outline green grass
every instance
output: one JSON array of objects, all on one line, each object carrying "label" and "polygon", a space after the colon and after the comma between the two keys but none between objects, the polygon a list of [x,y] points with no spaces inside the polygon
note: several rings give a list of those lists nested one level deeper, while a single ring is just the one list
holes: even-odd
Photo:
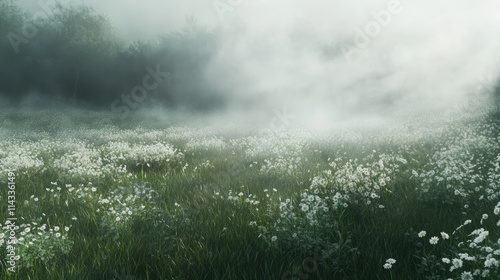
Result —
[{"label": "green grass", "polygon": [[[102,210],[97,213],[98,204],[95,199],[74,199],[63,185],[77,183],[61,178],[56,170],[18,172],[16,182],[17,216],[28,222],[38,220],[49,225],[72,225],[68,237],[74,242],[69,254],[57,255],[48,261],[37,261],[34,266],[22,268],[14,274],[7,273],[7,264],[2,260],[0,270],[0,279],[427,279],[421,258],[449,255],[457,248],[457,239],[442,240],[435,246],[430,245],[428,239],[442,231],[450,233],[467,219],[473,219],[471,230],[480,227],[479,220],[483,213],[491,213],[497,202],[485,200],[471,204],[470,208],[464,210],[464,202],[460,200],[445,203],[431,197],[424,200],[418,190],[420,179],[410,178],[412,170],[422,170],[437,149],[436,140],[432,139],[427,143],[413,143],[411,147],[393,144],[347,143],[344,148],[315,143],[301,155],[309,160],[293,175],[274,173],[264,174],[250,164],[260,159],[246,156],[245,149],[236,147],[220,151],[203,151],[186,154],[183,162],[176,166],[161,165],[151,169],[141,167],[131,169],[136,178],[119,181],[104,179],[93,183],[98,189],[94,196],[107,196],[120,186],[132,186],[142,179],[155,191],[151,203],[155,208],[131,219],[125,226],[114,229],[104,227]],[[278,198],[299,201],[300,194],[311,185],[310,179],[328,168],[328,158],[344,157],[344,161],[355,158],[366,159],[373,149],[380,153],[401,152],[409,161],[392,178],[377,203],[384,205],[383,209],[354,203],[328,214],[332,222],[336,222],[335,231],[313,230],[318,240],[313,246],[301,248],[281,240],[275,243],[261,236],[258,227],[248,226],[252,220],[271,227],[274,217],[267,209],[278,209]],[[261,204],[253,206],[241,201],[232,202],[226,198],[231,189],[235,195],[240,191],[258,196]],[[50,182],[57,182],[62,189],[60,197],[56,197],[44,188],[51,187]],[[395,258],[398,262],[388,271],[382,267],[387,258]],[[334,253],[324,258],[314,254],[333,246]],[[215,168],[193,170],[208,159]],[[415,235],[422,230],[429,232],[426,238],[420,239]],[[445,273],[431,268],[429,273],[444,277]],[[491,153],[490,158],[495,159],[494,151],[479,150],[474,153]],[[440,139],[439,146],[449,146],[449,139]],[[459,239],[467,238],[468,231],[454,236]],[[0,217],[6,217],[6,207],[0,207]],[[499,233],[490,231],[490,239],[495,241]],[[496,223],[490,219],[485,222],[494,229]],[[267,193],[273,193],[273,201],[265,199]],[[40,198],[35,204],[32,196]],[[189,168],[181,170],[187,162]]]}]

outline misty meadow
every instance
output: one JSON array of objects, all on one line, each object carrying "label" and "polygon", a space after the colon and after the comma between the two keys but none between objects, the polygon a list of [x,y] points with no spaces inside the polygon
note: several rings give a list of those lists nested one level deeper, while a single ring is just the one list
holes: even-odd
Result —
[{"label": "misty meadow", "polygon": [[106,1],[0,1],[0,243],[0,279],[444,279],[500,279],[500,72],[498,3],[491,1],[475,3],[448,0],[437,3],[390,0],[350,2],[254,1]]}]

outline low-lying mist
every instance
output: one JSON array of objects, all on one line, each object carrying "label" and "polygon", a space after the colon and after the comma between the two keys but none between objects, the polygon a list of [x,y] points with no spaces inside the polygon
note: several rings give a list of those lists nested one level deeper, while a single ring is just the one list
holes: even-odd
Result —
[{"label": "low-lying mist", "polygon": [[[173,112],[213,122],[228,119],[265,127],[283,127],[298,125],[316,130],[330,127],[356,119],[378,120],[457,110],[471,110],[471,101],[475,109],[498,103],[498,81],[500,39],[496,39],[500,18],[494,14],[499,4],[493,0],[473,4],[466,1],[418,2],[392,0],[378,1],[338,1],[334,3],[290,1],[218,1],[203,4],[187,1],[178,4],[178,9],[160,9],[173,6],[152,1],[150,9],[141,9],[146,3],[123,2],[115,9],[95,1],[86,1],[87,6],[75,4],[48,5],[44,16],[24,15],[22,10],[8,1],[2,0],[2,24],[0,28],[7,35],[2,38],[0,89],[1,103],[24,107],[71,106],[114,113],[117,120],[125,120],[139,111],[162,108],[169,116]],[[37,6],[20,3],[36,15]],[[37,28],[36,34],[26,34],[26,26]],[[176,10],[186,14],[182,24]]]}]

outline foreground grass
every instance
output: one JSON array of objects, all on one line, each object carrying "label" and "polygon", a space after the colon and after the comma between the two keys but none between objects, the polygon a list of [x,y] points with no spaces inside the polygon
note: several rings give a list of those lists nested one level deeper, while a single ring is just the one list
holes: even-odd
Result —
[{"label": "foreground grass", "polygon": [[[300,155],[308,160],[292,172],[261,172],[262,158],[247,156],[247,149],[238,146],[219,150],[195,150],[186,152],[183,160],[176,165],[164,164],[149,166],[143,164],[128,167],[132,175],[118,180],[104,178],[92,182],[82,181],[81,197],[74,196],[67,185],[77,188],[78,183],[62,176],[57,170],[19,170],[16,179],[16,214],[22,224],[36,221],[40,224],[70,226],[67,239],[72,241],[71,250],[64,254],[55,253],[44,258],[34,258],[31,266],[19,268],[16,273],[8,273],[6,261],[2,261],[0,279],[445,279],[446,271],[440,271],[440,256],[448,255],[458,246],[455,241],[440,240],[437,245],[429,245],[429,236],[423,239],[416,236],[422,229],[434,235],[444,232],[451,233],[467,219],[473,219],[470,229],[489,226],[495,228],[495,220],[478,221],[483,213],[490,213],[498,201],[490,200],[457,199],[443,192],[433,193],[426,198],[419,189],[422,183],[420,178],[411,175],[413,170],[421,172],[431,161],[430,156],[441,148],[452,144],[449,137],[401,145],[385,142],[341,144],[337,146],[314,142]],[[362,203],[350,203],[347,207],[327,211],[327,220],[332,222],[334,231],[304,224],[301,229],[310,233],[311,243],[295,243],[282,240],[273,241],[259,226],[272,227],[280,203],[288,199],[299,202],[301,193],[311,187],[311,179],[329,168],[332,158],[344,158],[338,164],[392,152],[403,154],[409,161],[401,166],[376,200],[380,207],[369,207]],[[108,221],[100,199],[113,196],[120,187],[129,188],[134,186],[141,190],[152,190],[145,212],[132,215],[129,221]],[[479,149],[475,155],[490,154],[493,162],[498,152]],[[384,269],[383,265],[389,257],[398,261],[391,269]],[[479,181],[466,186],[471,189],[483,188],[487,182]],[[260,204],[252,204],[245,201],[248,195],[254,195]],[[498,230],[490,232],[489,238],[494,241],[499,237]],[[0,207],[0,217],[7,217],[6,207]],[[177,141],[178,148],[184,149],[185,142]],[[468,232],[459,233],[458,238],[467,238]],[[257,226],[250,225],[257,220]]]}]

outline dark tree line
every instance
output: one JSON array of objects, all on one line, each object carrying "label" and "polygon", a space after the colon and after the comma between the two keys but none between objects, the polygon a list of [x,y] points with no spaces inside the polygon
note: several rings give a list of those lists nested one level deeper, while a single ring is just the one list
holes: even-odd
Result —
[{"label": "dark tree line", "polygon": [[[13,103],[20,102],[32,93],[37,93],[49,100],[58,100],[71,104],[86,104],[109,108],[113,103],[117,110],[133,109],[122,96],[129,97],[136,87],[142,85],[145,77],[149,72],[146,68],[157,69],[170,75],[168,81],[153,89],[148,89],[148,101],[171,107],[186,107],[196,109],[210,109],[223,106],[229,94],[220,92],[227,89],[217,88],[218,83],[206,79],[206,69],[212,58],[220,49],[220,45],[225,43],[229,36],[219,29],[202,27],[194,18],[188,18],[185,29],[150,40],[128,44],[119,37],[106,17],[97,13],[92,8],[84,6],[65,6],[58,4],[49,11],[43,10],[42,14],[29,14],[8,0],[0,0],[0,95],[6,97]],[[311,48],[317,43],[308,28],[301,24],[290,36],[291,45],[297,49]],[[500,86],[493,93],[496,104],[500,104]],[[235,70],[223,68],[222,73]]]},{"label": "dark tree line", "polygon": [[222,105],[221,94],[203,77],[204,70],[217,49],[222,37],[219,30],[205,28],[199,25],[194,18],[187,19],[186,28],[178,32],[169,34],[148,42],[135,42],[128,45],[118,36],[106,17],[95,12],[92,8],[84,6],[64,6],[60,4],[43,16],[29,14],[8,0],[0,0],[0,94],[14,102],[19,102],[32,93],[38,93],[48,99],[54,99],[72,103],[79,103],[100,106],[108,106],[125,94],[129,94],[133,88],[142,84],[144,77],[148,74],[147,67],[169,73],[169,80],[147,93],[154,97],[154,101],[162,103],[167,106],[185,106],[199,109],[216,107]]}]

